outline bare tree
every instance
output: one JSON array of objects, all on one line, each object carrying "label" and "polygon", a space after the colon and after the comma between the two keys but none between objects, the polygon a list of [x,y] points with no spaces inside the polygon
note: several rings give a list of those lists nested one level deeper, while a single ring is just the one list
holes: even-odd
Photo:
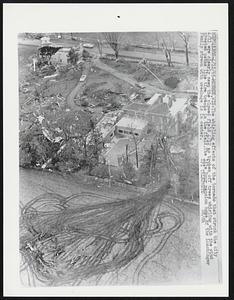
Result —
[{"label": "bare tree", "polygon": [[102,38],[100,34],[98,34],[97,37],[97,39],[95,43],[98,49],[100,57],[102,57],[103,53],[103,43]]},{"label": "bare tree", "polygon": [[171,53],[173,50],[174,49],[170,46],[168,44],[164,38],[165,37],[161,37],[162,41],[162,46],[166,59],[167,63],[169,67],[172,66],[173,66],[171,57]]},{"label": "bare tree", "polygon": [[188,67],[189,64],[189,40],[190,36],[189,33],[185,32],[187,33],[183,32],[179,32],[179,35],[181,39],[182,39],[184,43],[185,49],[186,63]]},{"label": "bare tree", "polygon": [[156,168],[157,155],[158,149],[158,143],[156,139],[156,144],[154,145],[155,144],[151,144],[150,155],[150,177],[152,177],[152,170]]},{"label": "bare tree", "polygon": [[70,33],[71,37],[71,40],[76,40],[75,36],[74,38],[74,33],[72,32]]},{"label": "bare tree", "polygon": [[118,59],[119,53],[119,52],[121,45],[122,33],[118,32],[104,32],[103,35],[106,41],[113,50],[115,54],[116,59]]},{"label": "bare tree", "polygon": [[155,32],[155,40],[157,45],[157,49],[160,49],[160,34],[157,32]]},{"label": "bare tree", "polygon": [[128,162],[129,158],[128,150],[129,146],[127,143],[125,150],[126,150],[126,162]]},{"label": "bare tree", "polygon": [[176,44],[175,33],[174,32],[170,32],[168,35],[170,41],[173,51],[177,50],[176,49]]},{"label": "bare tree", "polygon": [[130,131],[131,135],[134,145],[135,150],[136,164],[137,169],[139,166],[139,157],[138,148],[139,140],[136,135],[134,131],[134,127],[133,129],[132,126]]}]

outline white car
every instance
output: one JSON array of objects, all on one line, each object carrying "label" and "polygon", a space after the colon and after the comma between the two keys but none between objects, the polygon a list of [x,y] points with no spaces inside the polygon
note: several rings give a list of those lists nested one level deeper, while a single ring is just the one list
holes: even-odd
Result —
[{"label": "white car", "polygon": [[87,43],[83,44],[83,47],[86,48],[93,48],[94,46],[94,45],[90,43]]},{"label": "white car", "polygon": [[86,81],[85,80],[87,76],[86,75],[82,75],[80,78],[80,82]]}]

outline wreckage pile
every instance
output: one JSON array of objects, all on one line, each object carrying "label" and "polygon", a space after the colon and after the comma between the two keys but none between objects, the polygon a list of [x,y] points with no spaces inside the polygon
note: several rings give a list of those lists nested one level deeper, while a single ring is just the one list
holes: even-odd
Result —
[{"label": "wreckage pile", "polygon": [[[108,203],[88,204],[81,201],[86,197],[104,198],[94,194],[81,194],[66,198],[56,194],[44,194],[34,199],[22,208],[21,223],[20,250],[23,262],[22,271],[28,272],[29,284],[36,280],[45,285],[55,286],[62,285],[78,285],[82,281],[95,276],[99,277],[109,272],[116,271],[127,265],[135,258],[142,253],[147,242],[152,236],[158,236],[161,240],[158,247],[162,249],[168,237],[183,224],[183,214],[176,209],[170,212],[160,212],[159,209],[163,199],[168,192],[169,185],[165,184],[157,191],[140,198],[123,200],[117,200]],[[174,225],[169,228],[164,227],[164,219],[170,217],[174,220]]]}]

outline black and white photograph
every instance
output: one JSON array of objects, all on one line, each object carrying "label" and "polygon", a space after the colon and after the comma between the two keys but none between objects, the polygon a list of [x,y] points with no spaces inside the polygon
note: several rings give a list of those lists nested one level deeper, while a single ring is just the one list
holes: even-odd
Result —
[{"label": "black and white photograph", "polygon": [[20,181],[20,252],[22,256],[22,280],[27,284],[56,286],[60,285],[101,284],[154,284],[198,280],[200,268],[199,233],[199,182],[197,84],[198,71],[197,34],[192,32],[137,32],[72,33],[24,33],[19,35],[19,116],[20,120],[19,137]]},{"label": "black and white photograph", "polygon": [[[42,30],[20,30],[15,37],[17,56],[15,71],[17,78],[17,127],[18,177],[18,233],[18,267],[15,271],[23,288],[48,288],[113,287],[162,286],[166,289],[171,286],[210,284],[219,284],[223,282],[222,268],[220,203],[218,181],[219,137],[217,101],[218,71],[217,57],[220,34],[216,28],[204,30],[185,30],[176,26],[171,31],[162,25],[160,30],[110,30],[106,25],[105,30],[75,30],[71,25],[71,30],[41,26]],[[116,15],[116,19],[121,21],[121,15]]]}]

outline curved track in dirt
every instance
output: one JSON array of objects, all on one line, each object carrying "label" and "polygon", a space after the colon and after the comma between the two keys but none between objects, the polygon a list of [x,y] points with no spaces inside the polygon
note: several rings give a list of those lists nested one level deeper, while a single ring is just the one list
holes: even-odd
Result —
[{"label": "curved track in dirt", "polygon": [[[103,197],[91,193],[83,193],[66,197],[53,193],[47,193],[33,199],[21,209],[21,252],[24,263],[23,270],[27,267],[31,277],[38,280],[47,285],[73,284],[79,279],[86,280],[95,276],[100,277],[110,272],[120,270],[130,264],[137,257],[142,254],[147,243],[150,239],[157,236],[160,240],[157,249],[143,259],[138,266],[135,273],[139,276],[141,271],[150,258],[161,251],[169,237],[184,223],[183,213],[172,206],[166,205],[169,211],[160,211],[162,199],[168,187],[164,185],[157,191],[145,196],[114,201],[108,197],[104,197],[110,201],[106,203],[86,204],[82,199],[89,198],[92,202],[92,198]],[[167,227],[163,221],[169,217],[175,225]]]}]

